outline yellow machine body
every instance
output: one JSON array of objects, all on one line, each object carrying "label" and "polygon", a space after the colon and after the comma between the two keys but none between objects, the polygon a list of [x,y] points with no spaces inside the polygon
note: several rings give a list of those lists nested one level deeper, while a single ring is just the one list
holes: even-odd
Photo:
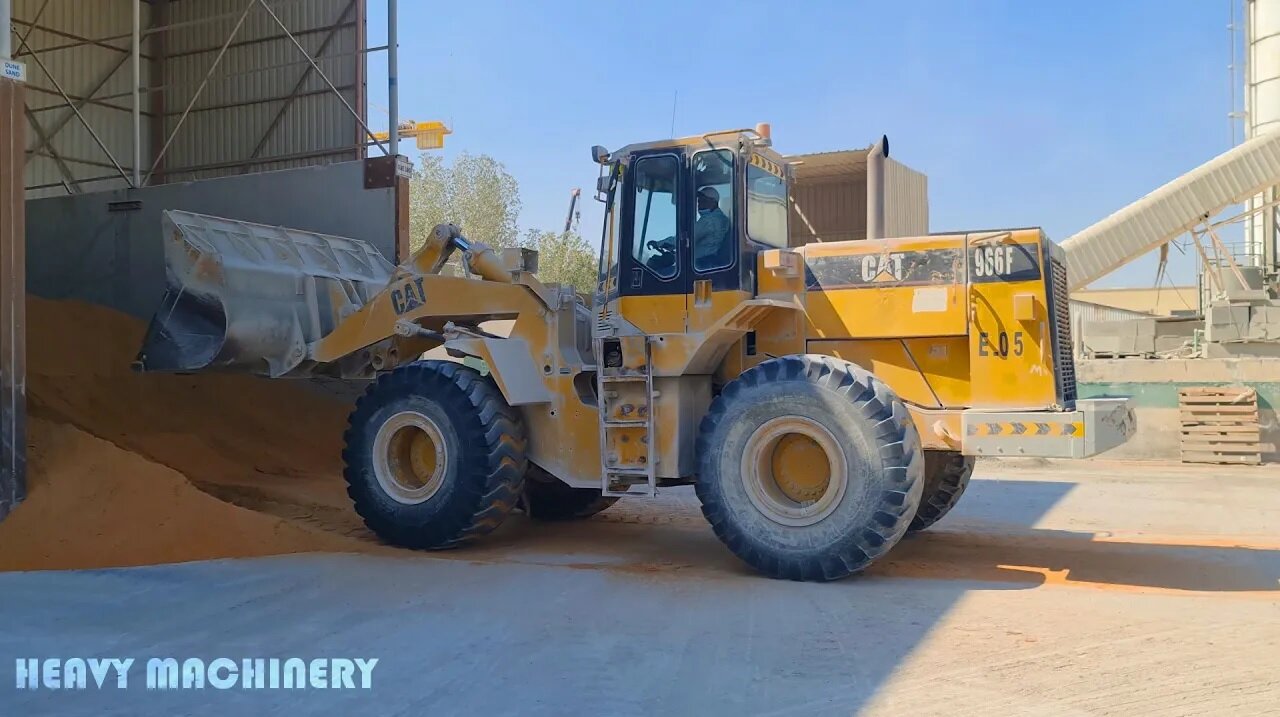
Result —
[{"label": "yellow machine body", "polygon": [[[830,355],[860,366],[886,382],[909,408],[925,449],[980,454],[1086,456],[1123,442],[1132,433],[1132,416],[1124,401],[1089,405],[1076,400],[1062,252],[1036,228],[786,247],[787,161],[749,130],[635,145],[601,157],[600,198],[606,202],[599,287],[590,301],[566,287],[542,284],[536,277],[536,252],[492,249],[465,241],[456,227],[438,226],[417,254],[401,266],[370,273],[365,258],[345,275],[334,267],[271,271],[288,283],[266,299],[233,281],[231,250],[206,242],[197,231],[202,217],[177,219],[169,240],[170,297],[154,322],[138,361],[143,370],[246,368],[273,376],[322,374],[368,378],[443,346],[450,356],[483,362],[505,398],[525,419],[529,459],[569,485],[625,494],[642,473],[651,486],[694,479],[697,429],[716,392],[743,372],[769,358],[800,354]],[[727,265],[698,270],[694,200],[698,172],[720,186],[720,207],[731,221],[733,249]],[[637,245],[656,216],[673,229],[663,240],[682,266],[662,268]],[[289,302],[279,322],[263,335],[262,307]],[[471,277],[446,276],[440,270],[458,249]],[[375,281],[386,281],[380,293],[365,289]],[[194,344],[203,347],[198,360],[187,352]],[[260,294],[267,279],[251,283]]]}]

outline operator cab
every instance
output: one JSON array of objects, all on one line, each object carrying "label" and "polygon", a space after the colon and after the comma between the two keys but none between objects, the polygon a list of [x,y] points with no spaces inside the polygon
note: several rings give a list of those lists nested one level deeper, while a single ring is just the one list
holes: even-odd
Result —
[{"label": "operator cab", "polygon": [[596,197],[606,204],[597,295],[597,310],[630,297],[655,297],[640,309],[614,305],[609,312],[619,314],[645,333],[683,333],[705,322],[691,318],[711,303],[713,293],[734,292],[738,299],[756,294],[756,253],[766,249],[788,246],[787,164],[771,147],[767,134],[759,129],[730,131],[686,138],[630,145],[611,154],[601,147],[593,148],[593,158],[603,166]]}]

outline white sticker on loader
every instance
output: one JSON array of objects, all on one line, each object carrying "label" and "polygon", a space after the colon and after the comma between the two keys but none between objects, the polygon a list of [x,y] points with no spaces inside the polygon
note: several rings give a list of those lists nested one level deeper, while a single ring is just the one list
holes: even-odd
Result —
[{"label": "white sticker on loader", "polygon": [[942,312],[947,311],[948,287],[919,287],[914,290],[912,308],[913,313],[925,313]]}]

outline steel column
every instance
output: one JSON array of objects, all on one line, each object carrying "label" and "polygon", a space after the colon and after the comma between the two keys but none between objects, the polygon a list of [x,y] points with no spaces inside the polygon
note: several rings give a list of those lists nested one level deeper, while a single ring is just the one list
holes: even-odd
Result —
[{"label": "steel column", "polygon": [[398,156],[399,134],[398,64],[398,13],[397,0],[387,0],[388,28],[388,90],[389,118],[388,145],[389,155]]},{"label": "steel column", "polygon": [[133,0],[132,17],[132,71],[133,143],[133,161],[132,174],[134,187],[142,186],[141,168],[142,164],[142,119],[140,87],[142,83],[141,70],[141,8],[142,0]]},{"label": "steel column", "polygon": [[12,5],[11,0],[0,0],[0,59],[12,59]]},{"label": "steel column", "polygon": [[[355,62],[356,82],[356,108],[367,123],[368,117],[367,72],[368,35],[367,20],[367,0],[359,0],[356,4],[357,9],[356,28],[356,53],[361,57]],[[356,154],[355,159],[363,159],[368,157],[367,144],[358,130],[355,134]]]},{"label": "steel column", "polygon": [[[7,515],[25,496],[26,460],[25,282],[25,194],[23,185],[25,136],[24,97],[22,84],[6,79],[0,79],[0,165],[0,519]],[[10,0],[0,0],[7,15]],[[9,28],[5,25],[3,35],[9,36]]]},{"label": "steel column", "polygon": [[[143,35],[151,35],[150,39],[152,59],[149,66],[149,79],[151,84],[159,87],[149,87],[147,93],[149,108],[152,119],[149,129],[149,138],[150,153],[147,160],[154,159],[165,138],[165,121],[168,92],[167,84],[168,70],[167,66],[168,36],[163,32],[156,32],[155,28],[167,25],[169,20],[169,0],[154,0],[151,4],[151,28]],[[154,169],[152,180],[160,184],[166,180],[166,164],[162,157]]]}]

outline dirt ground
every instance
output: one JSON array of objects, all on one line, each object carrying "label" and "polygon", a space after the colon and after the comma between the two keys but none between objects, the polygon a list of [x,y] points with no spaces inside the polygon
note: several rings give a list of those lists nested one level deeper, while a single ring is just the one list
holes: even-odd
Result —
[{"label": "dirt ground", "polygon": [[4,692],[15,714],[75,715],[114,709],[127,714],[356,713],[634,714],[1191,715],[1277,714],[1280,688],[1280,545],[1274,525],[1280,510],[1280,472],[1272,468],[1189,468],[1095,461],[1087,464],[983,465],[956,512],[925,534],[908,538],[864,575],[827,585],[764,580],[739,564],[707,529],[688,488],[666,491],[654,501],[626,499],[598,517],[577,523],[535,524],[518,515],[475,547],[439,553],[326,554],[322,553],[99,571],[52,571],[0,574],[0,588],[13,625],[0,645],[0,666],[9,658],[64,650],[115,655],[367,655],[381,658],[376,692],[341,696],[239,690],[218,695],[199,694]]}]

